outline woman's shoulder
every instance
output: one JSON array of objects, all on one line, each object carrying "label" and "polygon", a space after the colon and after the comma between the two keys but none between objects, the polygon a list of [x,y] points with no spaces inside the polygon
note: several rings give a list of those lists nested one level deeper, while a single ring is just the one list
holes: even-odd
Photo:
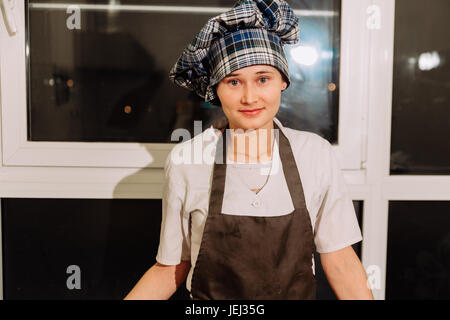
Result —
[{"label": "woman's shoulder", "polygon": [[193,165],[212,165],[214,159],[212,155],[211,148],[215,147],[218,137],[215,133],[215,131],[211,126],[193,137],[188,137],[176,144],[174,146],[169,153],[168,159],[165,161],[171,165],[176,165],[187,168]]},{"label": "woman's shoulder", "polygon": [[214,163],[215,147],[215,139],[211,136],[215,133],[208,129],[190,138],[176,144],[169,153],[169,154],[166,160],[165,175],[167,179],[175,179],[183,183],[183,185],[188,186],[187,190],[203,190],[208,187],[212,170],[211,170]]},{"label": "woman's shoulder", "polygon": [[322,150],[331,147],[331,145],[328,140],[324,138],[318,134],[314,132],[295,129],[288,127],[282,127],[283,132],[288,139],[290,143],[293,150],[300,150],[300,149],[304,151],[305,149],[310,151],[315,150]]},{"label": "woman's shoulder", "polygon": [[313,132],[294,129],[288,127],[284,127],[284,132],[290,143],[293,154],[296,161],[299,166],[299,170],[303,173],[302,178],[305,179],[309,179],[320,185],[325,185],[329,178],[329,169],[331,165],[333,149],[329,141],[318,134]]}]

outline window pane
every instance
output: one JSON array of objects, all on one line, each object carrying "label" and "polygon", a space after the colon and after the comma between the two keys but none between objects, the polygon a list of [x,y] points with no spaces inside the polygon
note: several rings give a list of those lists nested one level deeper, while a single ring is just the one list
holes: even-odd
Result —
[{"label": "window pane", "polygon": [[[29,58],[28,68],[29,86],[28,139],[32,141],[136,142],[169,142],[172,131],[177,128],[187,128],[194,136],[194,120],[202,121],[203,130],[225,116],[220,108],[203,102],[199,97],[169,82],[168,73],[182,51],[209,18],[232,6],[236,0],[212,1],[208,0],[134,1],[47,1],[27,1],[27,19]],[[291,87],[284,94],[278,115],[279,119],[289,127],[316,132],[333,143],[337,143],[340,31],[340,1],[326,0],[289,1],[300,16],[301,44],[286,49],[292,77]],[[160,6],[181,6],[194,7],[192,12],[170,12]],[[217,13],[195,11],[195,7],[200,8],[210,7],[219,8]],[[80,9],[79,14],[66,10],[69,4],[77,4]],[[116,4],[115,10],[108,10],[103,4]],[[132,10],[124,5],[135,5]]]},{"label": "window pane", "polygon": [[[161,200],[129,200],[115,199],[111,200],[73,199],[6,199],[2,199],[3,277],[4,299],[122,299],[131,289],[150,266],[154,264],[159,242],[161,219]],[[319,254],[315,253],[315,267],[318,299],[336,299],[322,270]],[[66,281],[69,276],[66,269],[72,265],[80,266],[80,281],[81,289],[68,289]],[[185,281],[170,300],[188,299]],[[363,201],[353,201],[355,209],[361,228]],[[361,241],[352,247],[360,258]]]},{"label": "window pane", "polygon": [[[159,241],[161,221],[161,200],[97,199],[14,199],[1,199],[2,207],[3,287],[5,300],[16,299],[123,299],[139,279],[155,262]],[[185,282],[171,299],[188,299]],[[76,285],[76,274],[80,275],[80,288],[69,289],[67,285],[68,277],[73,276],[69,284]],[[79,266],[79,271],[74,269],[67,272],[67,268],[72,265]]]},{"label": "window pane", "polygon": [[450,299],[450,201],[390,201],[389,206],[386,287],[386,299]]},{"label": "window pane", "polygon": [[288,1],[300,10],[317,10],[318,15],[308,16],[299,16],[300,22],[300,42],[294,46],[287,46],[286,53],[289,64],[291,79],[291,85],[282,97],[279,113],[279,118],[290,128],[315,132],[334,144],[338,143],[339,78],[340,34],[340,23],[341,1],[326,0],[318,1],[314,0],[306,1]]},{"label": "window pane", "polygon": [[450,44],[448,33],[450,22],[447,15],[450,10],[450,2],[446,0],[435,0],[431,6],[428,1],[416,0],[396,0],[395,29],[395,43],[393,89],[391,159],[391,174],[450,174],[450,98]]}]

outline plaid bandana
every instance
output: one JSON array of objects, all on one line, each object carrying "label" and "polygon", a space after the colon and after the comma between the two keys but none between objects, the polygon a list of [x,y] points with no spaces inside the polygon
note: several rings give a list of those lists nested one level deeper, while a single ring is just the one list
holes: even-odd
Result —
[{"label": "plaid bandana", "polygon": [[288,64],[282,46],[286,44],[296,44],[299,40],[298,18],[288,4],[283,0],[239,0],[232,9],[210,19],[193,40],[184,50],[176,63],[170,71],[169,78],[178,85],[193,91],[208,102],[217,98],[214,86],[230,73],[241,68],[253,65],[264,64],[276,67],[285,77],[289,85],[289,75]]}]

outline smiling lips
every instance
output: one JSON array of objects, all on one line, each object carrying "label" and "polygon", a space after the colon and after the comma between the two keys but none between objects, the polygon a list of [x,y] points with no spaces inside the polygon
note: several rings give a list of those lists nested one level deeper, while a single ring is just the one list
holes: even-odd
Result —
[{"label": "smiling lips", "polygon": [[242,113],[247,116],[254,116],[260,113],[260,111],[264,109],[265,108],[255,108],[257,109],[242,110],[238,110]]}]

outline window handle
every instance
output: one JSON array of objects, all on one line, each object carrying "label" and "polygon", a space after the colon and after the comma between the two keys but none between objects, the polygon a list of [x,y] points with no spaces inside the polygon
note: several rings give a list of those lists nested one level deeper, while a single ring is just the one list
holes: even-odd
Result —
[{"label": "window handle", "polygon": [[13,13],[13,11],[15,4],[15,0],[0,0],[0,7],[3,14],[4,21],[7,29],[10,35],[12,36],[16,34],[17,33],[17,29]]}]

